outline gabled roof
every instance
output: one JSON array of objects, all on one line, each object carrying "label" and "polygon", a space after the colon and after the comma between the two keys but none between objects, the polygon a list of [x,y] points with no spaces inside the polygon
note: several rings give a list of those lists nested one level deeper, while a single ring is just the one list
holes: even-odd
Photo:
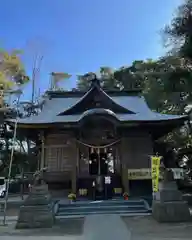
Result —
[{"label": "gabled roof", "polygon": [[[27,118],[23,119],[19,119],[18,124],[23,125],[39,125],[43,124],[66,123],[77,123],[83,119],[87,115],[87,111],[95,108],[96,107],[84,108],[89,106],[89,102],[93,94],[100,94],[100,98],[105,99],[101,101],[101,106],[96,108],[104,109],[106,114],[110,112],[113,115],[115,115],[116,119],[121,122],[154,122],[165,121],[167,122],[171,120],[175,121],[179,120],[184,122],[188,117],[183,115],[172,115],[162,114],[155,112],[151,111],[142,95],[131,92],[105,92],[97,85],[93,85],[90,90],[86,93],[76,92],[47,92],[48,96],[46,100],[45,98],[44,105],[42,111],[39,115],[35,116],[31,116]],[[95,111],[95,114],[98,114],[98,111]],[[104,108],[103,105],[107,105]]]},{"label": "gabled roof", "polygon": [[87,110],[87,105],[90,109],[91,105],[92,104],[90,103],[95,101],[95,96],[96,96],[100,103],[100,108],[110,108],[108,109],[113,110],[117,113],[121,113],[134,114],[134,111],[128,109],[128,106],[125,107],[115,101],[108,95],[99,87],[96,84],[96,86],[92,88],[79,99],[76,104],[70,107],[59,114],[60,116],[65,115],[71,115],[75,114],[82,113]]}]

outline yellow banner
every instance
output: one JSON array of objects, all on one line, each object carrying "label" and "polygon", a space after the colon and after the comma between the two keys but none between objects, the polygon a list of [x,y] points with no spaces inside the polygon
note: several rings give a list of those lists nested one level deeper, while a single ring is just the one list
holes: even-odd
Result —
[{"label": "yellow banner", "polygon": [[151,156],[151,170],[152,182],[152,186],[153,192],[158,192],[159,184],[159,175],[160,173],[159,169],[160,167],[160,163],[161,157],[157,156]]}]

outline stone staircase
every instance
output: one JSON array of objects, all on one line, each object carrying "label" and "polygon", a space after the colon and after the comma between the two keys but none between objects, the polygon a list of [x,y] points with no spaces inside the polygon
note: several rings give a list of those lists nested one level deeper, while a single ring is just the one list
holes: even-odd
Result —
[{"label": "stone staircase", "polygon": [[77,216],[84,216],[94,214],[109,214],[130,215],[143,215],[150,214],[151,210],[148,204],[145,200],[130,200],[126,201],[122,200],[108,200],[104,201],[98,201],[90,202],[86,201],[84,202],[77,202],[70,204],[59,202],[57,204],[56,216],[58,217]]}]

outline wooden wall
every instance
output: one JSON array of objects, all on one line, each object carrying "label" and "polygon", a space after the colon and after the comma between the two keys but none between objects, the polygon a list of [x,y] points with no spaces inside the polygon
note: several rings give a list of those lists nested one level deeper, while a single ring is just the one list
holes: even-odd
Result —
[{"label": "wooden wall", "polygon": [[125,191],[129,192],[128,170],[129,169],[150,168],[151,164],[149,156],[153,154],[153,145],[151,137],[149,133],[145,132],[134,132],[136,133],[127,134],[127,136],[122,138],[121,142],[120,151],[121,156],[120,158],[122,166],[122,180],[124,187]]},{"label": "wooden wall", "polygon": [[79,176],[86,175],[84,176],[89,175],[89,162],[88,164],[89,156],[89,148],[81,144],[79,144],[79,154],[78,169],[78,174]]},{"label": "wooden wall", "polygon": [[126,165],[126,167],[131,169],[144,168],[149,168],[150,166],[150,161],[149,154],[150,156],[153,152],[153,145],[151,137],[147,132],[141,132],[139,133],[132,134],[129,136],[128,134],[127,136],[122,138],[121,143],[121,159],[122,163]]},{"label": "wooden wall", "polygon": [[48,172],[47,177],[48,181],[55,182],[63,182],[71,179],[73,175],[73,173],[76,169],[77,161],[77,148],[76,141],[72,134],[68,133],[59,133],[55,134],[48,134],[45,138],[45,151],[44,166],[48,168]]},{"label": "wooden wall", "polygon": [[[52,183],[62,183],[62,187],[66,183],[70,182],[72,189],[75,189],[76,180],[76,176],[79,176],[88,174],[88,164],[83,161],[80,161],[79,157],[79,151],[81,151],[88,155],[88,149],[82,145],[77,145],[76,139],[74,135],[70,133],[65,133],[50,133],[45,136],[45,153],[44,164],[48,169],[46,176],[46,181]],[[124,187],[125,191],[128,191],[129,186],[128,175],[128,169],[146,168],[150,168],[150,160],[149,155],[153,154],[153,145],[150,134],[146,132],[135,132],[129,133],[128,130],[126,136],[123,136],[120,142],[117,147],[117,155],[118,159],[116,159],[116,172],[122,175],[122,180]]]}]

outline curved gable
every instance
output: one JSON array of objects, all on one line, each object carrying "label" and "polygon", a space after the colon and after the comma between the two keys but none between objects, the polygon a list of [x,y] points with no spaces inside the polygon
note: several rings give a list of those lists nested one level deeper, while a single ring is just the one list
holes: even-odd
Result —
[{"label": "curved gable", "polygon": [[88,91],[76,104],[63,112],[59,113],[58,116],[67,115],[79,114],[84,112],[90,109],[101,108],[108,109],[114,112],[114,113],[129,114],[135,114],[135,112],[131,111],[117,103],[100,88],[101,87],[95,86]]}]

